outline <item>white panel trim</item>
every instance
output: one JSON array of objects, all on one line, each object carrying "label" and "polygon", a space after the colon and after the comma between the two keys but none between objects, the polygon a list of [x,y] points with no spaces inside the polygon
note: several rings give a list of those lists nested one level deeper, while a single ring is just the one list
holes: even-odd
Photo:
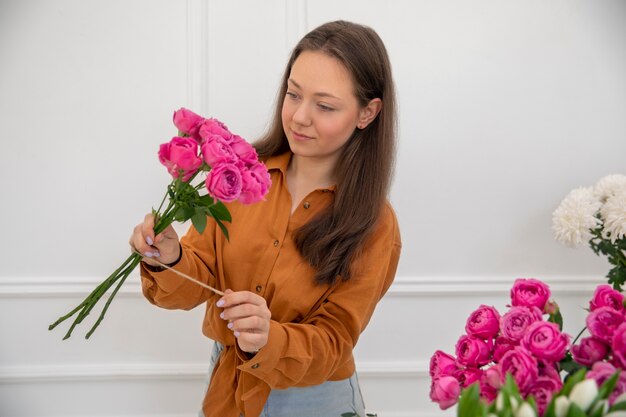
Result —
[{"label": "white panel trim", "polygon": [[[201,379],[207,377],[208,369],[208,362],[206,363],[112,363],[103,364],[93,363],[78,364],[34,365],[6,366],[0,367],[0,383],[34,382],[86,381],[119,380],[160,380]],[[429,378],[428,363],[423,361],[371,361],[367,362],[357,363],[357,369],[361,378]]]},{"label": "white panel trim", "polygon": [[209,110],[209,96],[208,92],[209,84],[209,77],[207,76],[209,59],[209,30],[208,26],[209,18],[209,2],[204,0],[187,0],[187,106],[195,112],[204,115],[210,114]]},{"label": "white panel trim", "polygon": [[[470,296],[492,294],[508,294],[515,278],[460,276],[450,276],[446,277],[398,277],[389,290],[388,297],[416,297],[437,295],[446,296]],[[54,297],[85,296],[106,277],[0,277],[0,297]],[[587,296],[592,293],[596,286],[606,281],[595,276],[569,276],[565,277],[553,277],[546,281],[554,294],[583,295]],[[141,296],[141,288],[138,270],[135,270],[122,287],[117,295]]]},{"label": "white panel trim", "polygon": [[307,0],[285,0],[285,15],[286,29],[285,45],[288,56],[291,51],[297,43],[308,31],[308,9]]}]

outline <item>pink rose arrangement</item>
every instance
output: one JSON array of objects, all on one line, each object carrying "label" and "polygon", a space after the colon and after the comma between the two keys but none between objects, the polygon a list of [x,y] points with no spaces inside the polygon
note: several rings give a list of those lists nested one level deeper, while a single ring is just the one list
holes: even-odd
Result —
[{"label": "pink rose arrangement", "polygon": [[589,313],[586,319],[586,327],[590,335],[583,338],[571,347],[572,357],[576,363],[590,370],[586,374],[586,378],[595,380],[599,386],[618,371],[619,375],[614,389],[608,399],[611,405],[618,396],[626,392],[626,310],[624,306],[624,295],[607,284],[597,286],[589,303]]},{"label": "pink rose arrangement", "polygon": [[[223,222],[231,222],[230,214],[224,203],[238,202],[242,204],[252,204],[263,200],[271,185],[270,176],[264,164],[258,160],[256,150],[247,142],[239,136],[234,134],[219,120],[212,118],[205,118],[185,108],[174,111],[173,122],[179,134],[160,146],[158,153],[159,160],[167,169],[173,178],[167,189],[159,208],[153,211],[155,218],[155,234],[160,233],[175,221],[182,222],[191,220],[193,225],[201,234],[204,230],[209,217],[214,219],[227,239],[228,231]],[[69,338],[77,325],[81,323],[107,291],[117,283],[95,323],[85,337],[89,338],[102,321],[113,299],[129,275],[141,261],[141,255],[133,253],[107,278],[92,291],[78,306],[49,326],[49,331],[69,318],[77,314],[64,339]],[[206,173],[206,178],[195,185],[191,183],[202,173]],[[167,206],[163,209],[165,202],[169,198]]]},{"label": "pink rose arrangement", "polygon": [[430,361],[430,375],[432,379],[430,396],[443,410],[450,407],[458,402],[460,392],[474,383],[479,387],[480,397],[489,404],[494,400],[505,383],[507,374],[511,376],[519,389],[522,399],[533,395],[540,415],[550,402],[554,393],[558,392],[563,385],[560,376],[560,361],[565,358],[569,347],[570,337],[562,332],[559,323],[558,306],[551,300],[549,287],[543,282],[533,279],[517,279],[511,290],[511,304],[507,312],[501,315],[493,306],[482,305],[470,314],[466,322],[465,333],[457,341],[454,356],[439,350],[435,352]]}]

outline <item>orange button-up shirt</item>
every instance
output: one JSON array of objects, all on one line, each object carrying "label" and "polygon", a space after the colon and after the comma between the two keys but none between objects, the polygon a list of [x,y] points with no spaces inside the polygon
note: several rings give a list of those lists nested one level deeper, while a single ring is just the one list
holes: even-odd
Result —
[{"label": "orange button-up shirt", "polygon": [[149,301],[161,307],[171,309],[191,309],[203,303],[207,306],[202,331],[207,337],[225,345],[220,358],[215,366],[203,405],[205,417],[252,417],[260,415],[271,390],[316,385],[328,381],[349,378],[356,371],[352,350],[368,322],[376,305],[393,282],[400,254],[401,242],[397,221],[390,204],[386,205],[376,226],[352,267],[352,279],[333,285],[319,285],[314,282],[314,269],[301,257],[292,238],[294,232],[333,201],[334,189],[319,189],[308,194],[292,214],[291,196],[287,186],[286,172],[292,153],[287,153],[270,159],[265,163],[271,174],[272,185],[265,201],[251,205],[227,204],[233,223],[227,224],[230,240],[226,239],[212,219],[201,235],[192,226],[181,240],[182,256],[175,268],[221,290],[251,291],[264,297],[272,314],[268,342],[251,360],[239,349],[233,334],[219,316],[222,309],[215,305],[219,296],[169,271],[153,272],[141,267],[143,292]]}]

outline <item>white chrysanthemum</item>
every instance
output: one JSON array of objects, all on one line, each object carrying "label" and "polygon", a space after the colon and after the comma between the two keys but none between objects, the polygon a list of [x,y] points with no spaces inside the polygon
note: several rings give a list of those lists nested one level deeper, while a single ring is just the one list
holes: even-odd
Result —
[{"label": "white chrysanthemum", "polygon": [[609,175],[602,178],[598,181],[594,188],[594,193],[599,200],[604,203],[608,198],[619,193],[626,192],[626,175],[616,174],[612,174],[614,175]]},{"label": "white chrysanthemum", "polygon": [[594,195],[592,188],[588,187],[581,187],[571,191],[561,202],[553,214],[553,223],[552,227],[556,240],[568,246],[575,247],[583,243],[587,243],[593,236],[591,232],[599,226],[601,222],[596,215],[601,206],[600,202]]},{"label": "white chrysanthemum", "polygon": [[604,226],[602,234],[605,239],[610,239],[613,244],[619,239],[623,238],[626,234],[626,189],[623,192],[615,194],[607,199],[600,211]]}]

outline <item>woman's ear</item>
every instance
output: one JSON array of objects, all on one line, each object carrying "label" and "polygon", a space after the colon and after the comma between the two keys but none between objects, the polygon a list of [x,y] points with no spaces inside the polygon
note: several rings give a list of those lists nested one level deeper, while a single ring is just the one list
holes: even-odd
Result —
[{"label": "woman's ear", "polygon": [[382,108],[383,104],[381,98],[374,98],[364,107],[360,110],[359,114],[359,118],[357,124],[357,128],[362,130],[366,128],[376,117],[379,113]]}]

